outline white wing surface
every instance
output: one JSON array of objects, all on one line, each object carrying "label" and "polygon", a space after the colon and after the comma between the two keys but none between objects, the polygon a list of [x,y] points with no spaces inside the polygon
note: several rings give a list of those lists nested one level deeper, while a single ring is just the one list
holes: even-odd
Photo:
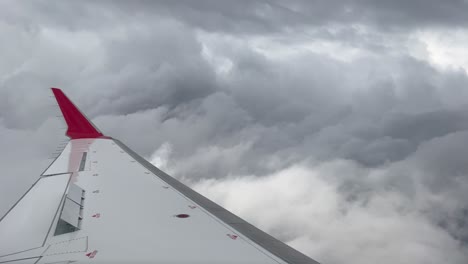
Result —
[{"label": "white wing surface", "polygon": [[68,126],[67,135],[72,139],[57,158],[42,174],[39,179],[28,191],[0,220],[0,263],[209,263],[299,263],[316,264],[317,262],[270,236],[191,189],[152,165],[119,141],[103,135],[73,104],[60,89],[52,88]]}]

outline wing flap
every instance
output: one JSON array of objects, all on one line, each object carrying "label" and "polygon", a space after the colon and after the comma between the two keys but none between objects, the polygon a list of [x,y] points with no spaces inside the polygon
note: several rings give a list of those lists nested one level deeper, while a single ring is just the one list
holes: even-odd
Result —
[{"label": "wing flap", "polygon": [[43,246],[56,216],[65,193],[70,178],[70,174],[63,174],[39,179],[36,183],[26,194],[0,221],[0,256],[37,247]]}]

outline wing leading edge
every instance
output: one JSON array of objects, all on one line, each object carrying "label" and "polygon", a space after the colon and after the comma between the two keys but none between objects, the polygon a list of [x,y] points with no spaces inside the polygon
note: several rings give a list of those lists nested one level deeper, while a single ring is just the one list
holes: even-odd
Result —
[{"label": "wing leading edge", "polygon": [[[19,260],[29,263],[46,263],[71,261],[104,263],[108,262],[196,263],[295,263],[314,264],[318,263],[262,231],[183,184],[157,168],[119,141],[103,135],[58,88],[52,88],[68,126],[67,134],[71,139],[67,146],[33,186],[0,222],[0,262]],[[35,235],[19,232],[24,224],[34,225]],[[36,217],[36,222],[14,224],[15,218]],[[3,246],[13,239],[20,241],[12,247]],[[19,239],[13,238],[16,234],[22,234]],[[46,208],[39,213],[37,208]]]}]

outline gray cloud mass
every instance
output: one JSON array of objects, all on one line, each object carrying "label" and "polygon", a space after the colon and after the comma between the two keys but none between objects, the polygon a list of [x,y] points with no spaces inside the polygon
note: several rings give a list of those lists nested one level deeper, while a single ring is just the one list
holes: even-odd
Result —
[{"label": "gray cloud mass", "polygon": [[88,115],[104,133],[119,139],[152,162],[223,206],[322,263],[467,263],[468,259],[468,88],[467,68],[460,64],[443,67],[437,64],[428,35],[458,31],[467,39],[468,2],[464,1],[244,1],[6,1],[0,3],[0,55],[0,145],[3,154],[0,163],[2,168],[0,212],[6,212],[46,167],[63,137],[64,127],[47,88],[60,86]]}]

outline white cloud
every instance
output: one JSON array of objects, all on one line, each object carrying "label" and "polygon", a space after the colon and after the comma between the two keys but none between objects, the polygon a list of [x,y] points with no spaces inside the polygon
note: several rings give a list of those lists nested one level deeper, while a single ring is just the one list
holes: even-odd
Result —
[{"label": "white cloud", "polygon": [[468,30],[459,28],[454,29],[426,30],[419,31],[413,34],[413,37],[421,42],[425,46],[427,59],[431,64],[443,70],[449,70],[456,71],[461,69],[467,73],[468,73],[468,48],[466,44],[468,41]]},{"label": "white cloud", "polygon": [[164,143],[153,153],[149,159],[150,162],[155,166],[168,173],[171,173],[171,171],[169,167],[168,168],[168,163],[172,150],[170,143],[165,142],[167,143]]},{"label": "white cloud", "polygon": [[352,164],[343,160],[310,168],[304,165],[296,165],[264,177],[242,176],[225,179],[204,180],[194,184],[193,188],[235,213],[314,258],[325,263],[362,263],[366,264],[379,263],[385,264],[406,263],[442,263],[446,262],[464,264],[467,256],[458,241],[449,236],[443,229],[427,220],[418,209],[411,206],[412,203],[398,193],[390,191],[377,193],[365,201],[357,201],[350,203],[344,195],[340,193],[336,179],[337,167],[346,167],[351,171],[357,168]]}]

